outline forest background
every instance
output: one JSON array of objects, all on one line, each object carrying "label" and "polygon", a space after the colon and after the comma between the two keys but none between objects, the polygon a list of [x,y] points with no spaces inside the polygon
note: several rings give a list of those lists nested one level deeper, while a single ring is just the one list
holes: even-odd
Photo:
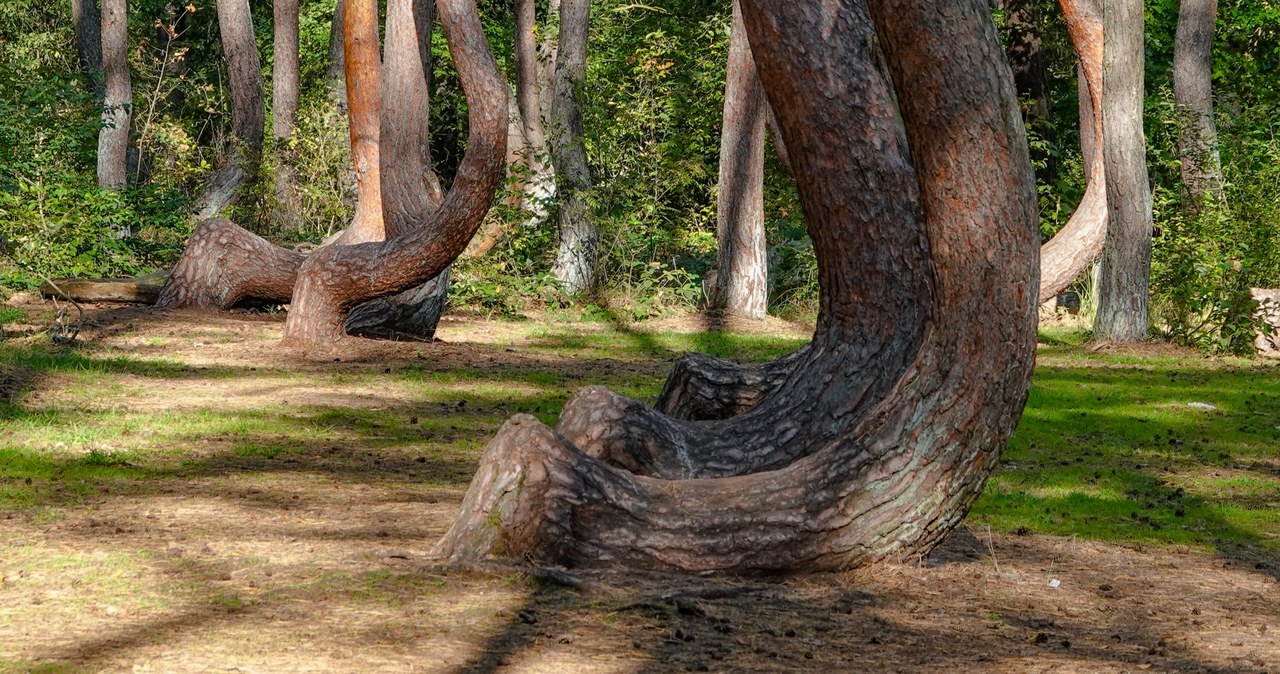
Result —
[{"label": "forest background", "polygon": [[[99,189],[95,174],[100,105],[78,62],[70,10],[65,3],[8,0],[0,5],[0,222],[10,258],[0,264],[0,285],[10,291],[38,286],[41,275],[89,277],[137,275],[174,264],[195,224],[193,204],[212,173],[231,155],[231,105],[216,13],[210,1],[135,0],[129,3],[129,58],[134,92],[128,186],[122,192]],[[671,0],[653,5],[606,0],[593,3],[584,105],[586,150],[594,182],[588,209],[601,234],[598,291],[583,299],[564,293],[550,273],[558,242],[553,217],[532,225],[513,187],[498,197],[487,227],[505,233],[500,243],[484,255],[463,258],[455,268],[450,305],[510,317],[532,309],[573,306],[642,318],[700,307],[704,280],[716,262],[716,195],[731,4],[728,0]],[[1172,72],[1178,1],[1147,1],[1145,130],[1154,205],[1152,318],[1157,335],[1212,352],[1247,352],[1255,329],[1250,287],[1280,287],[1280,6],[1254,0],[1223,1],[1214,40],[1213,89],[1226,198],[1206,209],[1184,204],[1177,139],[1184,122],[1174,110]],[[356,197],[339,70],[332,67],[330,37],[334,0],[300,1],[301,102],[297,130],[286,148],[266,144],[262,167],[227,216],[267,238],[294,244],[315,243],[350,223]],[[1046,239],[1066,223],[1083,193],[1075,56],[1056,2],[1002,0],[993,12],[1002,34],[1030,75],[1020,82],[1037,177],[1042,233]],[[816,313],[817,271],[793,184],[771,150],[765,172],[770,311],[788,317]],[[436,35],[431,112],[433,162],[446,187],[465,149],[467,108],[442,39]],[[514,17],[511,2],[481,1],[480,11],[500,66],[514,84]],[[272,186],[282,158],[287,155],[298,173],[301,218],[283,217]],[[251,1],[269,111],[273,40],[271,2]],[[1077,284],[1087,313],[1092,301],[1089,278]]]}]

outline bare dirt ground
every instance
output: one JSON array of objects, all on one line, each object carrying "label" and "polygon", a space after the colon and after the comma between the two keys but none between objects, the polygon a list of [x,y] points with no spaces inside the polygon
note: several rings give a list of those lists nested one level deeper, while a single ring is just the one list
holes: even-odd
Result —
[{"label": "bare dirt ground", "polygon": [[[422,367],[428,382],[466,395],[466,376],[429,378],[434,372],[537,372],[567,391],[620,372],[660,381],[670,363],[655,359],[573,359],[532,349],[529,326],[453,318],[442,327],[443,344],[378,346],[331,364],[299,360],[275,346],[282,325],[276,317],[160,317],[143,310],[102,310],[85,338],[93,358],[165,359],[189,368],[172,377],[124,368],[100,388],[86,387],[75,372],[7,373],[7,392],[21,409],[51,408],[166,418],[207,410],[314,409],[389,411],[422,426],[423,442],[462,441],[460,453],[423,456],[412,444],[376,441],[386,429],[309,440],[299,451],[263,457],[230,453],[218,436],[178,442],[148,475],[103,483],[88,493],[0,513],[0,672],[666,672],[693,671],[1256,672],[1280,670],[1280,591],[1274,569],[1187,548],[1122,546],[1037,535],[1002,535],[963,526],[932,556],[846,574],[774,579],[702,579],[585,575],[547,580],[516,571],[453,574],[435,567],[428,553],[451,521],[485,440],[514,405],[493,396],[483,413],[426,429],[430,420],[453,413],[458,403],[429,396],[430,388],[379,382],[379,374]],[[697,322],[666,321],[636,331],[697,329]]]}]

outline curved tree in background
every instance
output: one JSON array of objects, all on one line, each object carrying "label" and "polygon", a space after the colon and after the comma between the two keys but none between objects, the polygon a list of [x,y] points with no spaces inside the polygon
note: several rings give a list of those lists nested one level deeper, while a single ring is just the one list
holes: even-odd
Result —
[{"label": "curved tree in background", "polygon": [[[226,309],[247,301],[291,302],[285,338],[294,345],[324,348],[341,339],[352,326],[359,333],[374,332],[368,323],[349,326],[359,315],[361,305],[384,300],[428,284],[456,258],[476,231],[501,180],[506,141],[507,95],[471,0],[438,0],[439,17],[467,99],[470,125],[467,151],[452,188],[437,208],[429,200],[384,220],[381,205],[356,221],[337,241],[307,256],[275,245],[225,220],[209,220],[198,226],[156,305],[162,308]],[[363,172],[361,203],[382,199],[379,169],[377,109],[381,93],[377,86],[354,88],[348,82],[354,147],[374,150],[357,159],[358,176]],[[365,83],[366,72],[352,57],[359,54],[365,69],[377,66],[376,50],[372,59],[358,49],[346,52],[347,67]],[[345,7],[347,43],[358,39],[352,29],[372,14]],[[408,143],[424,135],[408,132],[394,141]],[[401,315],[375,311],[383,320]],[[421,18],[411,18],[409,23],[421,29]],[[421,50],[414,47],[410,53],[420,58]],[[391,2],[393,9],[409,2]],[[370,31],[364,26],[365,45]]]},{"label": "curved tree in background", "polygon": [[1042,247],[1040,301],[1046,302],[1066,290],[1101,254],[1107,231],[1106,175],[1104,167],[1102,113],[1103,23],[1098,0],[1059,0],[1079,62],[1081,109],[1080,119],[1082,146],[1085,164],[1086,190],[1079,205],[1065,226]]},{"label": "curved tree in background", "polygon": [[[1009,69],[983,0],[835,0],[818,4],[742,0],[745,23],[763,83],[787,145],[819,263],[821,310],[812,345],[800,351],[787,379],[745,413],[722,421],[692,423],[672,418],[599,388],[587,389],[568,404],[555,430],[524,414],[511,419],[491,442],[454,525],[436,551],[457,564],[497,556],[573,565],[746,573],[847,568],[894,554],[927,550],[963,517],[993,467],[1025,404],[1034,355],[1039,259],[1035,194],[1027,147]],[[873,65],[873,37],[884,47],[893,85]],[[900,142],[892,92],[896,87],[910,147]]]}]

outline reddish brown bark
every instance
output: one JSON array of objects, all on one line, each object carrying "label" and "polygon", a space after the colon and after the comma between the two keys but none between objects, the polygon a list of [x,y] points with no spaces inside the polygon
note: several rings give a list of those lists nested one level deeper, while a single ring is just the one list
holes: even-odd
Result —
[{"label": "reddish brown bark", "polygon": [[386,239],[383,211],[380,160],[381,63],[379,55],[379,28],[378,5],[377,0],[344,0],[343,18],[344,59],[352,157],[357,185],[357,204],[353,222],[337,241],[337,245],[350,245]]},{"label": "reddish brown bark", "polygon": [[1103,28],[1101,15],[1094,0],[1059,0],[1079,62],[1081,106],[1081,134],[1085,165],[1086,191],[1076,210],[1063,228],[1042,247],[1040,301],[1049,301],[1067,289],[1100,255],[1106,238],[1107,220],[1106,185],[1103,151],[1102,106]]},{"label": "reddish brown bark", "polygon": [[279,247],[223,219],[211,219],[201,223],[188,241],[187,247],[163,288],[156,306],[162,309],[199,309],[204,310],[229,309],[245,301],[288,303],[292,294],[296,273],[305,256],[300,253]]},{"label": "reddish brown bark", "polygon": [[[570,402],[554,432],[527,415],[513,418],[491,443],[454,526],[436,550],[456,564],[497,556],[571,565],[746,573],[848,568],[891,555],[925,551],[962,517],[988,475],[1025,402],[1034,353],[1038,256],[1034,186],[1011,76],[983,1],[841,0],[818,4],[743,0],[745,21],[762,79],[789,149],[820,267],[821,313],[812,346],[796,358],[793,374],[748,412],[724,421],[689,424],[594,387]],[[890,86],[875,68],[870,51],[873,21],[897,86],[912,157],[900,141]]]},{"label": "reddish brown bark", "polygon": [[[735,0],[728,58],[721,145],[717,218],[718,269],[712,307],[727,314],[762,320],[767,314],[768,290],[763,188],[767,105],[742,21],[740,4]],[[780,156],[785,156],[785,142],[781,146]]]},{"label": "reddish brown bark", "polygon": [[[507,90],[490,52],[473,3],[468,0],[440,0],[436,6],[468,103],[470,125],[467,151],[452,187],[441,206],[421,225],[388,240],[351,245],[332,245],[314,253],[301,266],[285,331],[286,343],[323,350],[342,340],[347,313],[358,304],[403,292],[420,285],[441,273],[461,253],[483,220],[502,177],[507,135]],[[356,107],[354,90],[350,93],[352,111]]]}]

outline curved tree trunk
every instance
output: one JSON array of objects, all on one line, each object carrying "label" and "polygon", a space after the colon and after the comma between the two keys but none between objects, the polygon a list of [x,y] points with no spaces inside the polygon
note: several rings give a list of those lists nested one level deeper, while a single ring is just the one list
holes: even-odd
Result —
[{"label": "curved tree trunk", "polygon": [[1184,196],[1188,212],[1195,215],[1204,207],[1206,198],[1221,204],[1224,190],[1221,162],[1217,146],[1217,133],[1213,113],[1212,82],[1212,62],[1213,40],[1217,14],[1217,0],[1182,0],[1175,42],[1173,78],[1175,102],[1179,113],[1179,145]]},{"label": "curved tree trunk", "polygon": [[101,44],[103,64],[104,92],[101,116],[101,127],[98,138],[97,175],[99,187],[119,191],[125,187],[127,176],[127,157],[132,101],[131,77],[127,57],[128,40],[127,29],[127,0],[103,0],[101,20]]},{"label": "curved tree trunk", "polygon": [[102,46],[102,23],[101,14],[96,0],[72,0],[72,16],[78,57],[91,88],[96,95],[102,95],[104,70]]},{"label": "curved tree trunk", "polygon": [[1101,254],[1107,230],[1106,176],[1103,151],[1102,106],[1103,30],[1101,14],[1096,5],[1097,0],[1059,0],[1079,62],[1081,109],[1081,145],[1085,163],[1086,191],[1076,210],[1063,228],[1042,247],[1040,301],[1047,302],[1066,290]]},{"label": "curved tree trunk", "polygon": [[277,159],[275,182],[276,207],[275,212],[276,226],[285,231],[298,231],[301,226],[301,206],[295,166],[296,156],[291,142],[295,131],[299,100],[299,14],[298,0],[273,0],[274,60],[272,75],[273,134]]},{"label": "curved tree trunk", "polygon": [[[727,71],[721,143],[717,220],[718,266],[715,291],[710,306],[727,314],[761,320],[767,315],[768,283],[767,245],[765,235],[763,186],[767,105],[742,21],[740,2],[734,1]],[[785,157],[785,143],[779,143],[779,156]]]},{"label": "curved tree trunk", "polygon": [[[439,275],[465,248],[486,214],[502,177],[507,135],[507,108],[508,92],[491,55],[472,0],[438,0],[437,9],[468,102],[469,118],[468,148],[453,185],[440,207],[423,223],[391,239],[354,245],[332,245],[315,252],[301,266],[285,331],[285,342],[306,348],[327,349],[343,339],[347,313],[357,305],[412,289]],[[355,91],[351,91],[354,116]]]},{"label": "curved tree trunk", "polygon": [[167,280],[155,305],[161,309],[199,309],[204,310],[229,309],[245,301],[288,302],[292,294],[297,270],[305,258],[303,254],[282,248],[223,219],[210,219],[200,223],[191,237],[182,256]]},{"label": "curved tree trunk", "polygon": [[585,79],[590,0],[560,0],[560,28],[554,75],[554,95],[551,108],[552,139],[551,146],[555,169],[558,175],[560,245],[552,272],[569,294],[579,294],[594,290],[598,255],[598,233],[587,212],[586,193],[592,187],[583,140],[582,112],[577,96],[581,93]]},{"label": "curved tree trunk", "polygon": [[1107,49],[1102,97],[1105,165],[1109,222],[1097,291],[1099,302],[1094,324],[1094,338],[1104,341],[1127,343],[1146,339],[1149,329],[1148,308],[1151,256],[1152,203],[1147,171],[1143,125],[1144,85],[1143,3],[1139,0],[1105,0],[1104,24]]},{"label": "curved tree trunk", "polygon": [[260,59],[254,35],[249,0],[217,0],[216,4],[221,38],[225,58],[232,101],[232,143],[226,164],[211,176],[203,194],[197,202],[197,217],[202,220],[213,217],[224,208],[235,203],[240,186],[256,172],[260,161],[265,131],[265,113]]},{"label": "curved tree trunk", "polygon": [[[869,0],[793,3],[743,0],[744,17],[763,83],[786,138],[819,263],[822,308],[812,346],[798,356],[791,377],[747,413],[727,420],[693,423],[675,420],[598,388],[586,390],[567,406],[555,431],[522,414],[508,422],[491,443],[454,526],[436,549],[455,564],[496,556],[575,566],[617,566],[697,572],[758,573],[847,568],[893,555],[925,551],[960,520],[979,492],[1025,403],[1034,356],[1038,247],[1034,185],[1011,76],[983,1]],[[873,20],[898,88],[912,156],[899,141],[890,86],[873,65],[870,52]]]},{"label": "curved tree trunk", "polygon": [[[379,147],[382,207],[386,238],[398,236],[426,223],[444,199],[439,180],[431,167],[429,125],[430,105],[429,78],[431,63],[431,36],[435,13],[431,0],[390,0],[387,7],[384,58],[382,67],[380,140]],[[446,301],[450,271],[446,268],[439,276],[420,287],[355,307],[346,320],[346,333],[358,336],[402,340],[433,340]]]}]

